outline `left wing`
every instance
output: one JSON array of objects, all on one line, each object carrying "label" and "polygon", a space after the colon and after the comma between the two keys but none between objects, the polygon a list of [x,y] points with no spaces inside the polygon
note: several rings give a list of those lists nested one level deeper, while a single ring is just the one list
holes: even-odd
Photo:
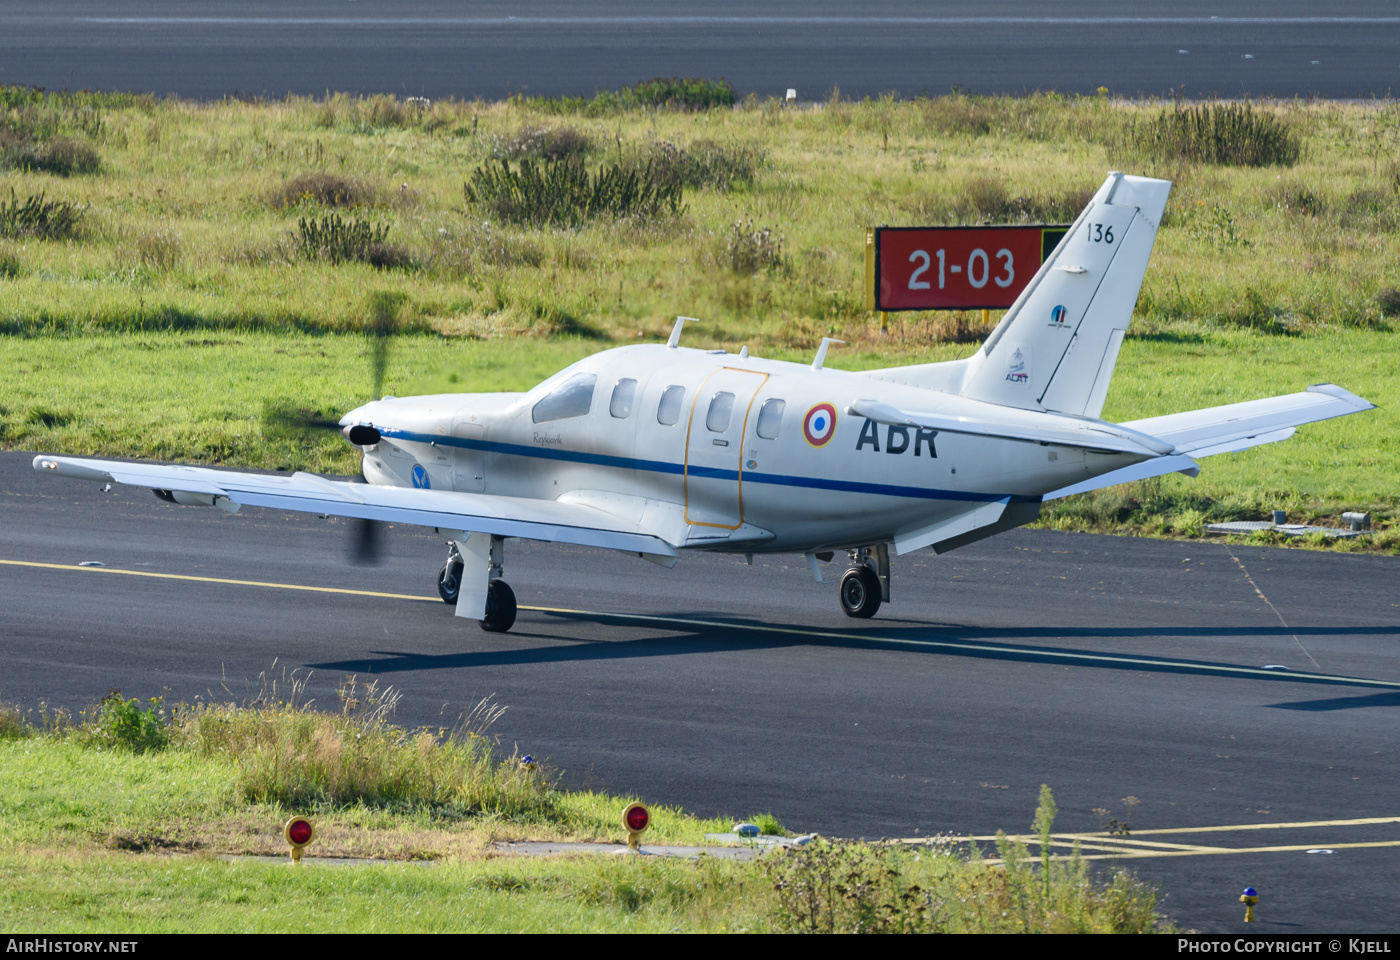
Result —
[{"label": "left wing", "polygon": [[634,523],[587,505],[515,497],[350,483],[299,472],[289,476],[229,472],[205,468],[85,459],[42,455],[34,458],[34,470],[77,479],[114,482],[151,488],[177,503],[218,506],[233,514],[244,505],[407,524],[457,531],[583,545],[663,557],[677,556],[671,545]]}]

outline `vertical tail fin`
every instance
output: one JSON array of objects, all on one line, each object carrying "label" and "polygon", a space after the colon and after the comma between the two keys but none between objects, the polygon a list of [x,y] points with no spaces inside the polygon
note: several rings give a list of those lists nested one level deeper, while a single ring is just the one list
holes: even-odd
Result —
[{"label": "vertical tail fin", "polygon": [[965,397],[1011,406],[1095,417],[1101,412],[1120,346],[1132,314],[1171,185],[1169,181],[1130,176],[1112,173],[976,355],[977,369],[968,371],[960,391]]}]

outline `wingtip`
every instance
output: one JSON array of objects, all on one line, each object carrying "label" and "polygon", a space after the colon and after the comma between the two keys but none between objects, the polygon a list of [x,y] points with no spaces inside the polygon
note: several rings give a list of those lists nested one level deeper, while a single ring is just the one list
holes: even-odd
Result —
[{"label": "wingtip", "polygon": [[1375,404],[1335,384],[1315,384],[1307,387],[1307,392],[1324,394],[1346,402],[1354,406],[1358,412],[1378,408]]}]

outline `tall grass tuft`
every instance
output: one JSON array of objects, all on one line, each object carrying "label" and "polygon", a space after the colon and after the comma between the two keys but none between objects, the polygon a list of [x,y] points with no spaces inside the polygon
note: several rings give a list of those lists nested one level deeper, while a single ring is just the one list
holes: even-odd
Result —
[{"label": "tall grass tuft", "polygon": [[336,208],[352,208],[374,205],[376,198],[376,191],[373,185],[357,177],[325,172],[315,172],[300,175],[289,180],[271,194],[269,201],[273,207],[287,207],[307,203]]},{"label": "tall grass tuft", "polygon": [[57,137],[47,141],[17,138],[0,132],[0,166],[28,172],[46,172],[61,176],[97,173],[101,167],[100,156],[92,144],[81,138]]},{"label": "tall grass tuft", "polygon": [[425,808],[459,816],[484,815],[521,821],[554,815],[560,799],[548,774],[533,766],[526,768],[514,757],[500,757],[482,730],[500,713],[488,698],[480,703],[456,731],[406,730],[390,723],[399,695],[395,690],[351,679],[342,686],[340,713],[319,712],[290,700],[271,699],[252,709],[213,705],[192,711],[179,719],[174,735],[177,744],[200,755],[229,759],[238,769],[238,788],[247,801],[301,806],[319,804]]},{"label": "tall grass tuft", "polygon": [[643,109],[661,109],[694,112],[734,106],[738,102],[733,86],[726,80],[672,77],[651,79],[616,91],[598,90],[593,97],[565,97],[557,98],[512,96],[511,104],[542,112],[596,116]]},{"label": "tall grass tuft", "polygon": [[1251,104],[1229,104],[1213,103],[1192,107],[1177,105],[1153,118],[1137,123],[1132,132],[1132,137],[1139,152],[1149,157],[1236,166],[1258,167],[1275,165],[1292,166],[1300,158],[1301,140],[1284,122],[1267,113],[1257,112]]},{"label": "tall grass tuft", "polygon": [[83,217],[82,208],[70,201],[46,200],[43,192],[29,196],[22,202],[18,200],[12,187],[9,202],[0,200],[0,237],[15,239],[28,238],[52,240],[77,238],[80,234]]},{"label": "tall grass tuft", "polygon": [[26,721],[23,711],[16,705],[0,701],[0,741],[14,739],[22,739],[32,735],[33,731],[30,725]]},{"label": "tall grass tuft", "polygon": [[1097,882],[1077,852],[1069,858],[1052,859],[1049,853],[1055,806],[1049,790],[1043,787],[1034,825],[1042,854],[1033,861],[1024,841],[998,836],[1001,870],[982,865],[975,850],[969,863],[955,855],[947,842],[916,853],[896,848],[819,838],[802,847],[776,851],[761,862],[777,899],[771,911],[779,931],[816,933],[873,933],[1152,932],[1158,928],[1155,891],[1121,872]]},{"label": "tall grass tuft", "polygon": [[684,148],[665,140],[654,140],[648,146],[639,165],[651,164],[652,176],[662,179],[678,179],[686,186],[696,188],[708,188],[723,192],[752,185],[765,156],[758,147],[722,144],[711,140],[699,140]]},{"label": "tall grass tuft", "polygon": [[518,160],[526,157],[553,160],[585,156],[592,147],[592,140],[585,134],[574,126],[540,127],[525,125],[511,138],[494,138],[492,157],[502,160]]},{"label": "tall grass tuft", "polygon": [[763,272],[785,272],[790,266],[783,252],[783,237],[772,227],[755,228],[751,221],[736,221],[726,239],[720,259],[724,267],[738,275],[751,275]]},{"label": "tall grass tuft", "polygon": [[640,170],[617,164],[600,168],[594,176],[575,158],[540,162],[523,158],[516,170],[506,161],[489,162],[478,168],[464,185],[465,200],[504,221],[537,226],[577,226],[594,218],[651,220],[679,213],[684,188],[679,178],[663,176],[649,164]]},{"label": "tall grass tuft", "polygon": [[300,252],[307,260],[327,260],[334,264],[356,261],[368,263],[379,268],[400,267],[411,263],[408,254],[401,248],[386,242],[389,224],[375,224],[367,219],[356,217],[350,219],[342,218],[338,213],[332,212],[318,218],[299,217],[298,230],[295,239]]}]

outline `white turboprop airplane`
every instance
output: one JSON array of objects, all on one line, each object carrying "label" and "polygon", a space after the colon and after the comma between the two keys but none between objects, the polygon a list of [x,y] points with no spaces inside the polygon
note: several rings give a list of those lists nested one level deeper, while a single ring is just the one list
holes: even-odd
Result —
[{"label": "white turboprop airplane", "polygon": [[848,551],[852,564],[840,579],[839,600],[848,616],[869,618],[889,596],[889,546],[899,555],[930,546],[938,554],[1035,520],[1046,500],[1173,471],[1196,476],[1198,458],[1286,439],[1302,424],[1369,409],[1374,405],[1334,385],[1311,386],[1306,392],[1117,424],[1099,418],[1169,193],[1170,182],[1112,173],[980,349],[966,359],[854,373],[824,368],[825,339],[810,366],[679,346],[681,317],[666,344],[624,346],[578,361],[526,393],[385,397],[350,412],[339,422],[348,441],[363,451],[364,485],[306,474],[264,475],[51,456],[37,456],[33,467],[62,476],[145,486],[174,503],[220,507],[232,514],[247,505],[432,527],[450,542],[439,580],[440,596],[489,631],[508,631],[517,614],[513,592],[501,577],[505,539],[520,538],[603,547],[671,567],[685,550],[805,554],[814,577],[824,583],[818,563]]}]

